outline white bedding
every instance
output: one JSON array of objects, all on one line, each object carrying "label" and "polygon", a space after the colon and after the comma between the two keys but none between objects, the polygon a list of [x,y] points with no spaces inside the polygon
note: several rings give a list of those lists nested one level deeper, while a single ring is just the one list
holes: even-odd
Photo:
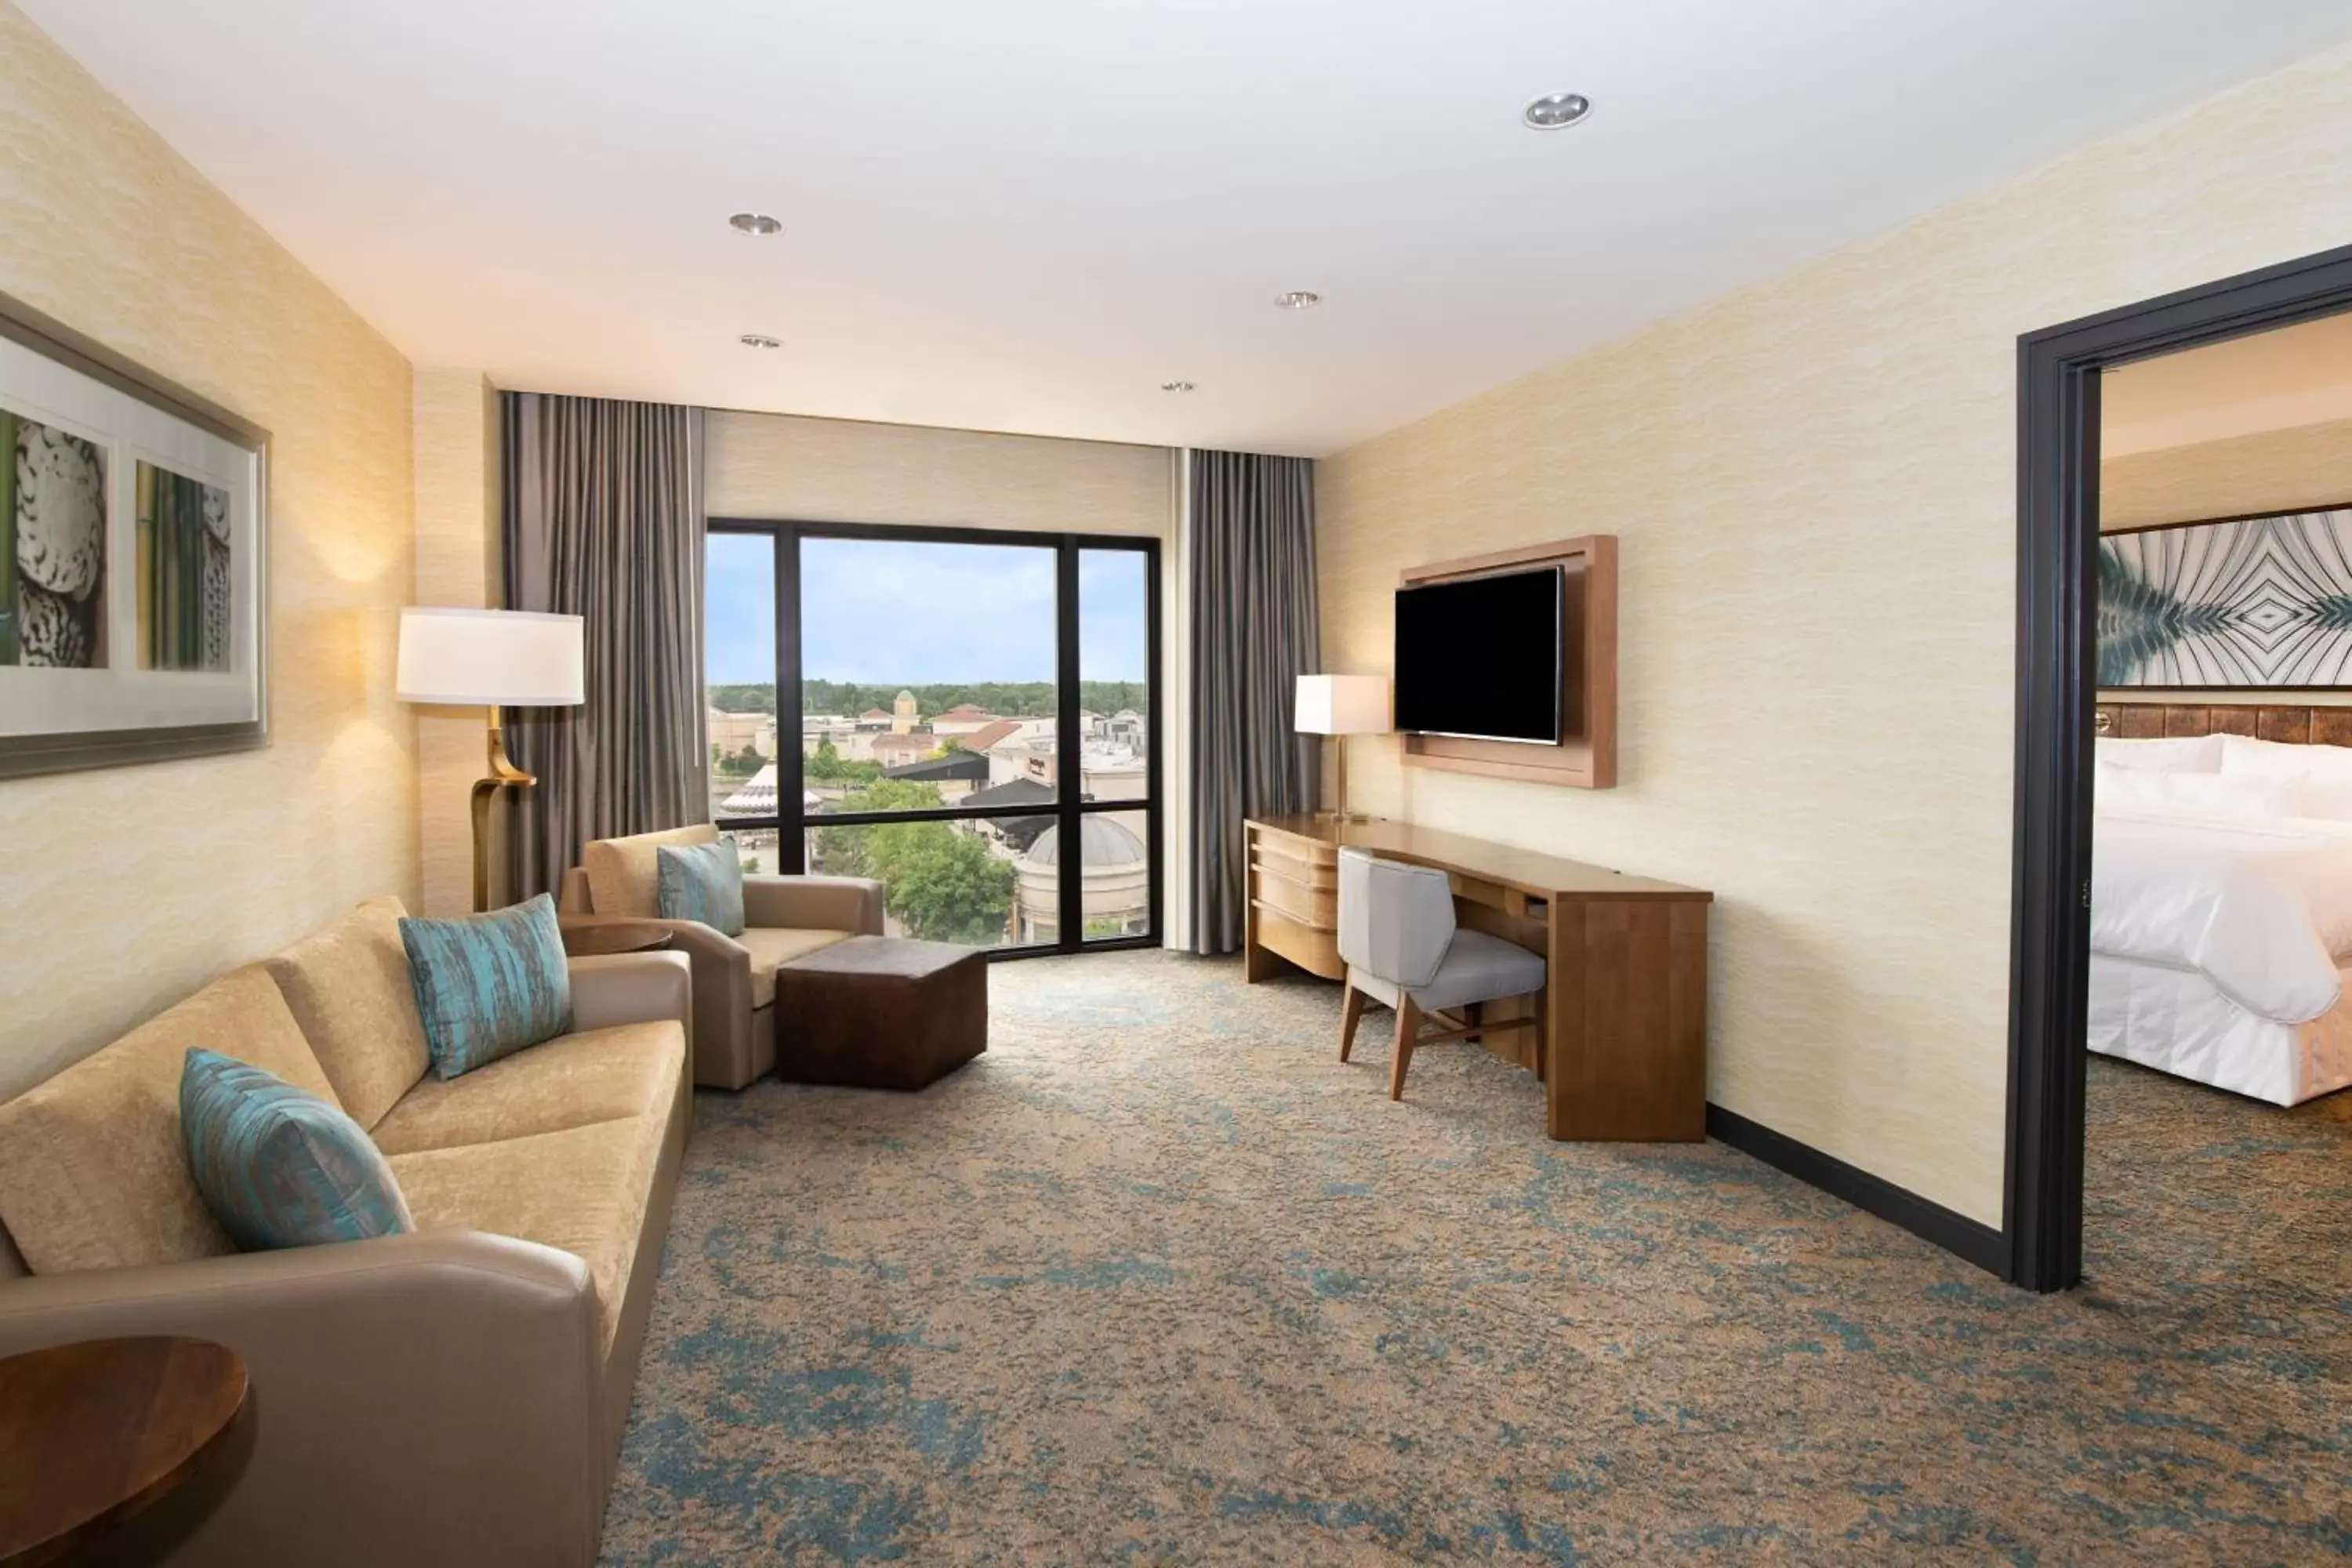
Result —
[{"label": "white bedding", "polygon": [[2103,807],[2095,826],[2091,946],[2096,954],[2198,973],[2228,1000],[2260,1018],[2289,1026],[2318,1018],[2336,1005],[2344,987],[2339,965],[2352,961],[2352,822]]},{"label": "white bedding", "polygon": [[2218,992],[2203,975],[2189,971],[2095,954],[2089,966],[2087,1044],[2092,1051],[2287,1107],[2352,1085],[2352,1005],[2341,1005],[2308,1023],[2283,1024],[2251,1015]]}]

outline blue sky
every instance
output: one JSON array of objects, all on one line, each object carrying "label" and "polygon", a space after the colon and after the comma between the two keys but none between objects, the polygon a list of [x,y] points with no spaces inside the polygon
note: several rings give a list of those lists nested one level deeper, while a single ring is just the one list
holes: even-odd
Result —
[{"label": "blue sky", "polygon": [[[810,678],[870,683],[1052,680],[1055,673],[1055,557],[1050,548],[810,538],[803,543],[803,630],[805,672]],[[706,597],[708,679],[716,684],[773,680],[773,555],[769,536],[712,534],[709,541]],[[1080,553],[1081,667],[1083,679],[1139,681],[1147,678],[1146,558],[1139,551],[1087,551]]]}]

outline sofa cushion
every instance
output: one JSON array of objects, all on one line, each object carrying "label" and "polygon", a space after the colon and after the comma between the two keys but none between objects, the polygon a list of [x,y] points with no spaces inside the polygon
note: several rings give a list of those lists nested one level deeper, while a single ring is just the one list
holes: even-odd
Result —
[{"label": "sofa cushion", "polygon": [[397,898],[384,897],[365,903],[264,962],[336,1091],[343,1109],[363,1127],[372,1128],[430,1069],[430,1058],[398,924],[405,912]]},{"label": "sofa cushion", "polygon": [[394,1155],[390,1162],[420,1229],[465,1228],[520,1238],[568,1251],[585,1261],[593,1283],[604,1346],[610,1351],[661,1154],[667,1117],[665,1111],[509,1140]]},{"label": "sofa cushion", "polygon": [[594,913],[649,919],[659,918],[657,851],[664,844],[679,846],[715,843],[720,836],[715,825],[702,824],[679,828],[588,842],[583,851],[583,865],[587,876]]},{"label": "sofa cushion", "polygon": [[621,1026],[561,1037],[449,1081],[427,1076],[373,1130],[376,1144],[389,1155],[524,1137],[646,1114],[665,1114],[685,1077],[686,1037],[679,1024],[667,1020]]},{"label": "sofa cushion", "polygon": [[287,1084],[265,1070],[200,1047],[186,1052],[180,1089],[182,1128],[191,1173],[210,1211],[240,1247],[247,1251],[312,1246],[408,1233],[415,1227],[385,1159],[354,1119],[327,1101]]},{"label": "sofa cushion", "polygon": [[750,954],[752,1008],[770,1006],[775,993],[775,970],[779,965],[847,939],[853,932],[837,931],[751,927],[735,939]]},{"label": "sofa cushion", "polygon": [[730,937],[740,936],[745,928],[742,862],[734,847],[722,841],[709,844],[683,846],[667,845],[656,847],[658,911],[662,919],[691,921],[706,924]]},{"label": "sofa cushion", "polygon": [[211,1215],[190,1173],[180,1124],[179,1085],[186,1051],[199,1046],[251,1064],[334,1105],[341,1101],[273,980],[256,963],[234,972],[89,1057],[0,1107],[0,1218],[35,1274],[163,1264],[234,1252],[234,1242]]},{"label": "sofa cushion", "polygon": [[522,905],[481,915],[445,920],[402,919],[399,928],[436,1076],[449,1079],[569,1031],[572,1018],[569,972],[552,899],[542,893]]}]

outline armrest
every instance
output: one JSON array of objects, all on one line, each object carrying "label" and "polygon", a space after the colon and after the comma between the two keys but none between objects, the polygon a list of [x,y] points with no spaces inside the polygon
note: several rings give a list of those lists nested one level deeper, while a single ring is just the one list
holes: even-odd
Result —
[{"label": "armrest", "polygon": [[242,1479],[175,1561],[205,1563],[291,1562],[383,1564],[446,1562],[587,1563],[603,1502],[598,1454],[603,1349],[588,1269],[577,1257],[532,1243],[467,1231],[438,1231],[286,1251],[234,1255],[152,1268],[78,1272],[0,1282],[0,1354],[92,1336],[184,1333],[228,1344],[247,1361],[256,1444]]},{"label": "armrest", "polygon": [[855,934],[879,935],[884,931],[884,884],[874,879],[824,876],[747,876],[744,879],[745,923],[755,927],[849,931]]},{"label": "armrest", "polygon": [[688,954],[681,950],[642,952],[572,959],[568,962],[575,1029],[583,1031],[635,1023],[675,1020],[687,1027],[690,1046],[693,994],[691,964]]},{"label": "armrest", "polygon": [[[719,1065],[748,1055],[752,1013],[751,955],[744,946],[710,927],[698,921],[593,916],[565,917],[563,925],[572,927],[620,922],[659,925],[672,935],[673,948],[667,953],[623,955],[627,959],[650,958],[684,959],[690,967],[691,1020],[688,1028],[688,1061],[696,1064],[695,1081],[739,1086],[741,1080],[722,1070]],[[606,960],[570,960],[575,979],[574,1022],[577,1028],[598,1026],[583,1021],[576,978],[583,966]]]}]

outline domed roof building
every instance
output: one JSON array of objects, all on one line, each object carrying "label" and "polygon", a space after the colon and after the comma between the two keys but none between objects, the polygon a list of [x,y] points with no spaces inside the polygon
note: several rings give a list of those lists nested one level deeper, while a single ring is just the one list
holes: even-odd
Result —
[{"label": "domed roof building", "polygon": [[[1082,901],[1087,934],[1096,936],[1142,934],[1149,931],[1150,871],[1149,845],[1121,815],[1088,814],[1080,822]],[[1016,862],[1015,942],[1047,943],[1058,941],[1062,869],[1059,863],[1061,834],[1050,828],[1039,834]],[[1132,815],[1139,825],[1146,819],[1139,813]]]}]

